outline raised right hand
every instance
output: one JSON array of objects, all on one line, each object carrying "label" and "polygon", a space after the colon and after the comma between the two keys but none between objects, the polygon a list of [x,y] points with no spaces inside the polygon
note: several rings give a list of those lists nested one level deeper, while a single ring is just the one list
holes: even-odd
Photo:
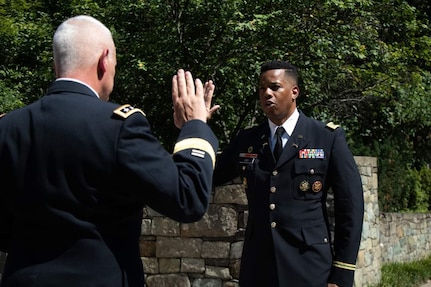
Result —
[{"label": "raised right hand", "polygon": [[[179,69],[172,79],[172,97],[174,113],[173,115],[175,126],[180,129],[181,129],[185,122],[196,119],[206,122],[207,120],[208,113],[204,96],[204,88],[201,81],[199,79],[193,80],[192,74],[188,71],[184,71],[183,69]],[[209,89],[206,84],[206,90]]]}]

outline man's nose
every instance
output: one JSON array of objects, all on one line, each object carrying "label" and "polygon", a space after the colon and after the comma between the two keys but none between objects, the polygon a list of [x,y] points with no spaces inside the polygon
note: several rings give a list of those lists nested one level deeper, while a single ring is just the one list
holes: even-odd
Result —
[{"label": "man's nose", "polygon": [[264,92],[264,95],[265,99],[268,99],[272,97],[273,96],[272,91],[270,88],[266,88]]}]

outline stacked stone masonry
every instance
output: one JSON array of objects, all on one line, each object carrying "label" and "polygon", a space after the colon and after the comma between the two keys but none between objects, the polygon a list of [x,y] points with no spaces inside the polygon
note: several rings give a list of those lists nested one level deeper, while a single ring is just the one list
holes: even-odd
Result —
[{"label": "stacked stone masonry", "polygon": [[[244,232],[247,220],[247,200],[243,186],[239,182],[215,188],[209,210],[201,221],[191,224],[182,224],[176,223],[149,209],[143,221],[141,252],[147,276],[147,287],[179,286],[184,287],[237,287]],[[378,186],[377,158],[367,157],[354,157],[361,175],[364,190],[365,210],[362,237],[357,263],[357,269],[355,273],[355,287],[365,287],[377,284],[381,278],[381,267],[383,263],[394,261],[410,261],[430,255],[431,231],[431,225],[430,214],[379,214],[377,190]],[[328,200],[329,215],[333,209],[331,195]],[[414,248],[415,244],[424,248]],[[332,216],[329,221],[334,222]]]},{"label": "stacked stone masonry", "polygon": [[418,214],[410,213],[403,214],[395,213],[382,213],[380,216],[380,222],[379,226],[380,230],[380,243],[382,251],[382,263],[393,262],[408,262],[422,259],[428,256],[431,251],[431,213],[422,213]]},{"label": "stacked stone masonry", "polygon": [[[234,181],[232,184],[215,188],[209,209],[200,221],[190,224],[181,224],[163,216],[148,208],[145,208],[140,245],[141,256],[146,275],[146,287],[238,287],[239,269],[245,229],[248,215],[245,191],[240,183]],[[377,165],[377,158],[367,157],[354,157],[360,172],[363,184],[365,204],[364,222],[361,243],[357,261],[357,269],[355,273],[355,287],[362,287],[373,286],[380,281],[382,264],[389,262],[405,262],[419,259],[431,255],[431,214],[411,214],[379,213],[377,191],[378,184]],[[327,204],[331,215],[332,201],[329,195]],[[5,255],[0,253],[0,271],[4,261]]]}]

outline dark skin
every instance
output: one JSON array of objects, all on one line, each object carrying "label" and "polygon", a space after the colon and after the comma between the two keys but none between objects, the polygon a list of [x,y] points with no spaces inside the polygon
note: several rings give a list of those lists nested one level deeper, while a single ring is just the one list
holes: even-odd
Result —
[{"label": "dark skin", "polygon": [[[260,76],[259,81],[259,99],[262,110],[269,119],[277,125],[280,126],[292,115],[296,108],[296,100],[299,95],[299,88],[296,80],[286,73],[285,69],[276,69],[263,72]],[[214,90],[210,83],[205,85],[204,92],[204,96],[207,112],[207,119],[210,119],[213,113],[219,109],[218,105],[211,108],[211,101]],[[340,287],[336,284],[328,283],[327,287]]]},{"label": "dark skin", "polygon": [[[267,117],[276,124],[280,125],[289,118],[291,114],[295,111],[296,105],[296,99],[299,95],[299,88],[297,85],[295,80],[287,75],[286,74],[284,69],[277,69],[275,70],[269,70],[261,74],[259,81],[259,98],[262,109]],[[211,101],[214,90],[209,86],[205,88],[205,101],[207,109],[207,118],[210,119],[213,113],[214,113],[220,108],[217,104],[211,108]]]},{"label": "dark skin", "polygon": [[[296,100],[299,95],[299,88],[295,79],[294,79],[286,73],[284,69],[276,69],[263,72],[260,76],[259,81],[259,99],[261,107],[266,116],[274,123],[280,127],[293,113],[297,107]],[[328,283],[327,287],[340,287],[336,284]]]},{"label": "dark skin", "polygon": [[296,100],[299,95],[299,88],[295,80],[286,74],[284,69],[275,69],[263,72],[260,76],[259,81],[259,99],[261,107],[266,116],[274,123],[279,126],[281,125],[292,115],[296,108]]}]

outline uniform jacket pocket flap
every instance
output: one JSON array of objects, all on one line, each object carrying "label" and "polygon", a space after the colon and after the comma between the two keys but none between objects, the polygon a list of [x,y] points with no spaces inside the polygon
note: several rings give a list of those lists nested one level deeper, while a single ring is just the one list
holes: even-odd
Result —
[{"label": "uniform jacket pocket flap", "polygon": [[300,159],[295,161],[295,170],[296,174],[323,174],[325,170],[325,161],[320,159]]},{"label": "uniform jacket pocket flap", "polygon": [[305,243],[309,246],[316,244],[328,244],[329,242],[329,238],[327,229],[326,225],[323,223],[321,224],[312,226],[304,227],[302,229],[302,235]]}]

